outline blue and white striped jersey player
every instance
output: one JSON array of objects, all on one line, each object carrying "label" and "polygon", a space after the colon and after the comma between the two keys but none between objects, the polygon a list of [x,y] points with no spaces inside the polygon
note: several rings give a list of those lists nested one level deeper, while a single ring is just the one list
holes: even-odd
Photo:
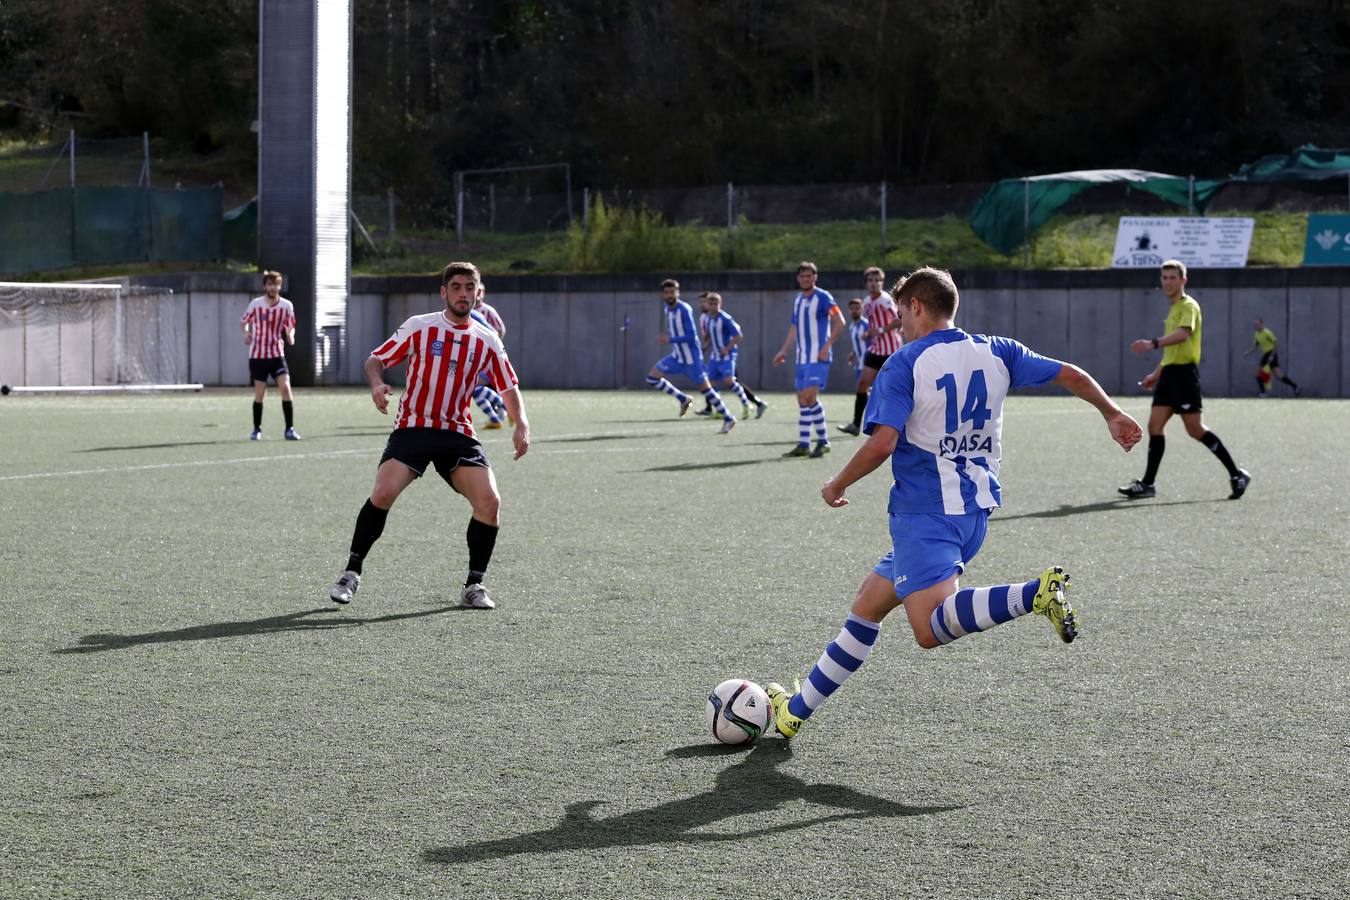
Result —
[{"label": "blue and white striped jersey player", "polygon": [[[811,261],[802,261],[797,270],[796,276],[800,291],[794,299],[791,324],[782,347],[772,360],[775,367],[786,362],[787,351],[795,345],[796,366],[795,387],[799,409],[799,438],[797,446],[783,455],[788,457],[805,456],[822,458],[830,449],[823,407],[818,400],[819,392],[825,388],[832,355],[831,346],[844,329],[843,317],[832,296],[816,286],[819,268]],[[813,427],[817,443],[814,450],[808,450]]]},{"label": "blue and white striped jersey player", "polygon": [[667,331],[657,337],[658,343],[671,345],[671,352],[654,365],[646,378],[647,384],[674,397],[679,403],[679,415],[684,417],[692,404],[692,399],[669,382],[665,375],[682,375],[697,386],[716,412],[722,416],[723,424],[720,433],[729,433],[737,422],[727,411],[720,396],[712,387],[705,370],[701,346],[701,336],[690,305],[679,297],[679,282],[670,277],[662,281],[662,296],[666,307]]},{"label": "blue and white striped jersey player", "polygon": [[[502,397],[492,387],[487,372],[482,372],[479,377],[472,396],[473,400],[488,419],[483,428],[491,430],[504,428],[502,418],[509,418]],[[470,318],[496,331],[499,337],[504,339],[506,331],[505,323],[495,309],[486,303],[484,299],[486,291],[485,285],[480,282],[473,308],[470,312]]]},{"label": "blue and white striped jersey player", "polygon": [[990,511],[1001,504],[999,481],[1004,398],[1010,389],[1055,382],[1095,407],[1103,415],[1111,438],[1127,451],[1141,439],[1141,427],[1105,394],[1092,377],[1076,366],[1040,356],[1012,339],[968,334],[953,325],[959,296],[949,272],[923,267],[894,289],[905,342],[882,366],[866,407],[863,430],[870,438],[820,492],[831,508],[847,506],[846,489],[890,459],[894,480],[889,499],[889,528],[893,548],[863,580],[839,635],[826,648],[804,683],[791,695],[778,683],[765,686],[775,707],[777,730],[788,738],[869,658],[884,618],[898,606],[903,606],[918,646],[933,649],[1032,612],[1047,617],[1065,644],[1077,637],[1079,623],[1065,593],[1069,575],[1052,565],[1031,581],[961,590],[958,579],[982,546]]},{"label": "blue and white striped jersey player", "polygon": [[743,418],[748,418],[751,404],[756,407],[756,418],[761,418],[767,409],[767,403],[758,399],[737,377],[736,365],[743,333],[735,319],[723,309],[723,300],[720,294],[710,291],[706,294],[707,310],[704,328],[708,336],[709,356],[706,367],[712,385],[731,389],[742,402]]},{"label": "blue and white striped jersey player", "polygon": [[849,318],[849,331],[851,348],[848,362],[853,365],[855,373],[855,380],[860,379],[864,365],[864,359],[867,353],[870,325],[869,320],[863,316],[863,302],[861,298],[853,298],[848,302]]}]

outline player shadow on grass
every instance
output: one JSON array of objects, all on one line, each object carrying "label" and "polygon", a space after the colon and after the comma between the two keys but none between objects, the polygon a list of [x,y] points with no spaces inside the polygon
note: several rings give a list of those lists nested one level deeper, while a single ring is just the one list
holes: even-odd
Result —
[{"label": "player shadow on grass", "polygon": [[683,463],[651,467],[636,472],[684,472],[711,469],[716,469],[755,465],[780,461],[779,457],[742,460],[716,461],[697,463]]},{"label": "player shadow on grass", "polygon": [[423,617],[468,608],[459,606],[445,606],[408,613],[400,613],[368,618],[336,617],[329,616],[312,620],[305,617],[334,611],[335,607],[329,606],[299,612],[247,621],[213,623],[165,631],[126,635],[114,634],[92,634],[83,636],[76,646],[52,650],[53,654],[83,654],[157,643],[192,641],[300,631],[311,631],[360,626]]},{"label": "player shadow on grass", "polygon": [[[910,806],[860,792],[842,785],[811,783],[778,770],[792,756],[788,742],[771,738],[755,746],[740,763],[723,768],[712,791],[645,809],[598,819],[594,810],[605,802],[596,800],[568,804],[561,821],[555,827],[503,839],[425,850],[422,857],[429,862],[454,865],[496,859],[520,854],[603,849],[637,845],[713,843],[754,838],[850,819],[925,815],[961,808],[953,806]],[[784,806],[802,801],[840,811],[782,824],[747,827],[734,832],[702,830],[728,818],[768,814]],[[740,751],[718,745],[698,745],[669,751],[666,755],[673,758],[740,756]]]},{"label": "player shadow on grass", "polygon": [[1123,498],[1078,506],[1063,504],[1056,509],[1009,515],[996,514],[990,518],[990,523],[1032,518],[1056,518],[1067,517],[1081,514],[1133,508],[1153,508],[1164,506],[1202,504],[1226,502],[1226,499],[1215,498],[1207,500],[1141,501]]},{"label": "player shadow on grass", "polygon": [[[214,445],[245,444],[249,443],[246,437],[228,439],[150,443],[143,444],[90,447],[71,451],[77,453],[92,453],[120,451],[167,449],[182,447],[209,446]],[[307,436],[306,441],[353,438],[372,436],[387,436],[389,432],[388,428],[377,431],[347,432],[336,434],[319,434]]]}]

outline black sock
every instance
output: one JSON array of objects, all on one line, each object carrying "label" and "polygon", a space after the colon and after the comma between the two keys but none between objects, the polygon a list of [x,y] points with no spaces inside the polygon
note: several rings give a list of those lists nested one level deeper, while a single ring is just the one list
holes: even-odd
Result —
[{"label": "black sock", "polygon": [[362,570],[362,561],[382,533],[389,510],[377,507],[368,499],[359,512],[351,544],[347,569],[360,574]]},{"label": "black sock", "polygon": [[860,427],[868,398],[868,392],[857,392],[855,396],[855,403],[852,424],[856,427]]},{"label": "black sock", "polygon": [[281,405],[283,410],[285,425],[287,429],[293,428],[293,401],[283,400]]},{"label": "black sock", "polygon": [[484,523],[471,517],[466,536],[469,553],[469,574],[464,586],[482,582],[485,573],[493,552],[499,528],[498,526]]},{"label": "black sock", "polygon": [[1165,437],[1161,435],[1149,437],[1147,461],[1146,470],[1142,482],[1147,485],[1153,485],[1165,448]]},{"label": "black sock", "polygon": [[1258,392],[1264,394],[1266,391],[1266,383],[1261,379],[1257,377],[1258,387]]},{"label": "black sock", "polygon": [[759,402],[756,396],[748,387],[741,383],[741,387],[746,397],[750,403],[755,404]]},{"label": "black sock", "polygon": [[1281,381],[1295,390],[1298,390],[1298,385],[1291,379],[1286,376],[1281,376]]},{"label": "black sock", "polygon": [[1219,437],[1211,431],[1208,431],[1199,439],[1219,460],[1225,467],[1231,477],[1236,477],[1240,472]]},{"label": "black sock", "polygon": [[260,429],[261,425],[263,409],[263,404],[260,402],[254,402],[252,405],[253,421],[255,431],[256,430]]}]

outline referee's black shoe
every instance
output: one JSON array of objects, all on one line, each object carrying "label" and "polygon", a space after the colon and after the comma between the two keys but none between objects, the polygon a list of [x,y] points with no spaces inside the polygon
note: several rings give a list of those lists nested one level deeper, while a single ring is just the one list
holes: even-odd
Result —
[{"label": "referee's black shoe", "polygon": [[1138,479],[1129,484],[1118,488],[1118,493],[1130,499],[1152,498],[1156,496],[1156,487],[1152,484],[1147,484]]},{"label": "referee's black shoe", "polygon": [[1251,479],[1251,475],[1245,470],[1238,469],[1238,474],[1230,478],[1231,492],[1228,499],[1238,499],[1242,497],[1250,483]]}]

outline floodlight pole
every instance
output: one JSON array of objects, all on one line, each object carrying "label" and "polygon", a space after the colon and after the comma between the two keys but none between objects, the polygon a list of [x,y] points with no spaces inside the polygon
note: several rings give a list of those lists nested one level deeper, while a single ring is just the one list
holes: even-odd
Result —
[{"label": "floodlight pole", "polygon": [[1030,205],[1029,192],[1029,178],[1024,177],[1023,181],[1024,185],[1024,268],[1030,268],[1029,212]]},{"label": "floodlight pole", "polygon": [[69,164],[69,180],[71,189],[76,186],[76,174],[75,151],[76,138],[74,128],[69,131],[69,145],[70,149]]},{"label": "floodlight pole", "polygon": [[728,182],[726,198],[727,200],[727,235],[729,240],[733,238],[734,220],[734,186],[732,182]]},{"label": "floodlight pole", "polygon": [[1193,216],[1195,212],[1194,201],[1194,193],[1195,175],[1188,175],[1188,214]]}]

